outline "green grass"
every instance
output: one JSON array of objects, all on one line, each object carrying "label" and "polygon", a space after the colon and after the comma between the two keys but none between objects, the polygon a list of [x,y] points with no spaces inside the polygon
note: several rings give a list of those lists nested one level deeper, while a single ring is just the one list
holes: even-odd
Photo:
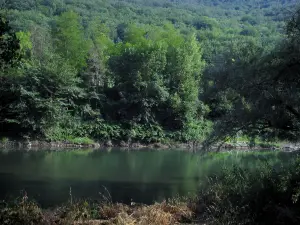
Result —
[{"label": "green grass", "polygon": [[252,147],[270,148],[280,148],[280,146],[281,142],[277,140],[272,141],[268,141],[264,140],[263,139],[259,137],[255,137],[254,139],[245,135],[242,135],[237,137],[231,138],[227,138],[229,139],[225,142],[228,144],[232,144],[244,142],[245,143]]},{"label": "green grass", "polygon": [[72,138],[68,139],[68,143],[69,142],[73,144],[78,144],[91,145],[95,143],[93,140],[87,137],[75,137],[77,138]]}]

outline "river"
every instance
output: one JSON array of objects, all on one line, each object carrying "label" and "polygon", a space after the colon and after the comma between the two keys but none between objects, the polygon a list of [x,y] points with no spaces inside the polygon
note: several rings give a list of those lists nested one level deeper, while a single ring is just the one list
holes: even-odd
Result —
[{"label": "river", "polygon": [[287,165],[295,158],[292,153],[266,151],[264,152],[244,152],[210,153],[202,154],[185,151],[171,150],[166,151],[150,150],[128,151],[118,149],[100,150],[32,151],[19,150],[11,151],[0,151],[0,199],[11,199],[23,195],[25,190],[29,197],[34,199],[44,207],[49,207],[66,202],[70,199],[80,199],[85,198],[96,200],[107,198],[115,202],[131,203],[131,201],[145,203],[151,203],[172,197],[193,195],[197,193],[200,184],[205,184],[210,176],[217,174],[228,165],[237,165],[257,171],[266,163],[278,168],[283,165]]}]

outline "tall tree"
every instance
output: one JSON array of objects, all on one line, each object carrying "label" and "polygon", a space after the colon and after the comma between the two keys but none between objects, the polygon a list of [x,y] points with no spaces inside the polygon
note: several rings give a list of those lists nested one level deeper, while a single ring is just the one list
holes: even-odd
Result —
[{"label": "tall tree", "polygon": [[9,24],[9,23],[6,18],[4,18],[1,14],[0,16],[0,66],[2,70],[7,67],[11,66],[12,65],[18,60],[20,47],[20,42],[16,34],[12,29]]},{"label": "tall tree", "polygon": [[[282,41],[281,45],[270,54],[264,56],[260,54],[253,57],[245,63],[241,63],[231,62],[232,65],[222,74],[222,83],[218,83],[220,92],[230,99],[230,108],[216,121],[214,137],[218,138],[222,138],[234,135],[239,131],[249,135],[258,136],[268,138],[279,138],[293,140],[299,140],[300,128],[300,110],[299,106],[300,92],[300,41],[300,13],[299,10],[287,24],[287,38]],[[215,85],[211,87],[218,92]]]},{"label": "tall tree", "polygon": [[119,109],[115,110],[118,114],[119,119],[132,120],[138,122],[156,122],[155,108],[160,106],[162,102],[166,100],[167,95],[166,88],[163,81],[164,78],[163,73],[166,63],[166,46],[161,42],[154,42],[146,37],[147,33],[144,29],[133,26],[129,26],[125,34],[125,39],[123,43],[117,44],[109,61],[111,71],[115,74],[114,85],[113,89],[117,92],[118,105]]},{"label": "tall tree", "polygon": [[62,13],[57,19],[56,22],[56,27],[54,37],[55,35],[55,42],[56,50],[64,59],[68,61],[70,65],[79,70],[86,66],[86,61],[88,57],[88,53],[90,48],[90,40],[86,39],[84,34],[84,30],[80,22],[80,18],[78,14],[72,11]]}]

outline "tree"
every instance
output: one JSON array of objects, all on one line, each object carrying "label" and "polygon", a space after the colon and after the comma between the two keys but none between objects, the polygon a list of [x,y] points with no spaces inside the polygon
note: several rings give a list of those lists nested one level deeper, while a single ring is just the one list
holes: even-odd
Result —
[{"label": "tree", "polygon": [[[1,99],[4,99],[1,103],[1,117],[0,122],[2,126],[2,132],[10,136],[21,135],[29,135],[35,137],[50,138],[59,137],[58,132],[70,133],[76,130],[72,123],[75,123],[77,115],[81,114],[81,108],[80,100],[84,98],[85,92],[79,87],[80,79],[77,78],[74,70],[60,58],[54,55],[46,62],[40,63],[35,63],[22,69],[22,76],[9,76],[2,80],[1,87]],[[15,130],[20,131],[15,135]]]},{"label": "tree", "polygon": [[92,42],[88,57],[86,69],[83,71],[82,76],[83,79],[88,88],[93,92],[99,92],[105,86],[107,86],[109,82],[112,78],[109,77],[107,72],[108,70],[107,66],[110,55],[110,49],[112,49],[114,45],[113,41],[109,37],[109,29],[98,19],[91,22],[88,30],[89,36]]},{"label": "tree", "polygon": [[33,47],[31,40],[31,36],[30,32],[17,32],[16,35],[20,43],[20,54],[22,57],[23,58],[30,58],[31,56],[32,47]]},{"label": "tree", "polygon": [[154,42],[147,38],[147,32],[144,30],[134,26],[128,28],[125,34],[125,41],[116,45],[114,52],[109,61],[110,68],[114,75],[114,86],[112,89],[116,94],[115,100],[119,103],[113,105],[118,108],[113,109],[117,114],[117,119],[132,120],[136,122],[153,123],[156,121],[155,109],[160,107],[162,102],[164,102],[168,96],[164,82],[164,77],[163,72],[166,65],[166,46],[162,41]]},{"label": "tree", "polygon": [[299,10],[287,24],[287,39],[283,40],[279,48],[274,50],[271,54],[254,56],[247,64],[235,63],[223,73],[222,85],[219,83],[219,93],[223,93],[228,97],[231,92],[231,107],[219,119],[215,124],[215,130],[214,137],[217,139],[235,135],[239,131],[251,136],[259,135],[260,137],[271,138],[278,138],[292,140],[298,140],[300,132],[300,110],[299,106],[300,92],[300,44],[299,40],[300,34],[300,14]]},{"label": "tree", "polygon": [[56,29],[54,33],[56,50],[64,59],[68,61],[70,65],[77,69],[78,71],[82,69],[86,64],[86,62],[90,48],[90,40],[86,39],[84,33],[83,27],[80,23],[80,19],[79,15],[72,11],[62,13],[57,19],[56,24]]},{"label": "tree", "polygon": [[[132,121],[139,123],[158,123],[167,130],[175,131],[184,130],[183,133],[187,134],[190,128],[194,130],[191,134],[195,137],[195,129],[203,119],[204,111],[204,106],[199,100],[199,89],[201,77],[201,72],[206,64],[202,59],[202,53],[201,48],[194,35],[186,39],[170,25],[166,25],[164,29],[153,27],[148,28],[144,27],[128,26],[124,36],[124,42],[116,45],[114,52],[109,61],[112,73],[115,74],[115,84],[108,94],[108,99],[113,100],[110,104],[113,108],[108,112],[116,112],[114,119]],[[181,137],[186,141],[188,134]]]},{"label": "tree", "polygon": [[19,39],[18,39],[16,34],[12,29],[10,26],[8,21],[1,15],[0,16],[0,66],[2,70],[6,68],[11,66],[17,62],[19,57],[20,43]]}]

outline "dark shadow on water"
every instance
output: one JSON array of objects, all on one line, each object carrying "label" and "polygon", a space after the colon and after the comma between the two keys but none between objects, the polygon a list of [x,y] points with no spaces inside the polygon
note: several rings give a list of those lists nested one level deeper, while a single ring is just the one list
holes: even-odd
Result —
[{"label": "dark shadow on water", "polygon": [[21,196],[24,190],[29,197],[35,200],[44,207],[50,207],[69,201],[71,187],[73,199],[83,199],[101,200],[103,195],[115,202],[131,203],[131,201],[149,204],[158,201],[177,196],[185,196],[189,194],[196,194],[200,183],[205,183],[208,177],[221,171],[226,166],[238,165],[258,172],[266,163],[279,169],[282,164],[288,164],[295,158],[293,154],[274,152],[253,152],[243,153],[239,152],[198,154],[182,151],[116,151],[91,151],[80,150],[76,151],[45,151],[27,152],[17,151],[0,153],[0,199],[12,199]]},{"label": "dark shadow on water", "polygon": [[[167,198],[174,197],[172,191],[172,187],[170,184],[160,183],[149,183],[145,184],[132,182],[90,181],[86,182],[66,181],[42,181],[36,180],[24,181],[15,179],[7,174],[0,174],[0,199],[11,200],[21,196],[25,191],[30,198],[35,200],[43,207],[51,207],[65,203],[69,200],[70,194],[70,186],[73,199],[79,199],[106,200],[110,200],[113,202],[117,202],[129,204],[133,201],[148,204],[154,203],[154,200],[161,201]],[[186,194],[185,190],[179,188],[177,191],[179,195],[184,195]]]}]

